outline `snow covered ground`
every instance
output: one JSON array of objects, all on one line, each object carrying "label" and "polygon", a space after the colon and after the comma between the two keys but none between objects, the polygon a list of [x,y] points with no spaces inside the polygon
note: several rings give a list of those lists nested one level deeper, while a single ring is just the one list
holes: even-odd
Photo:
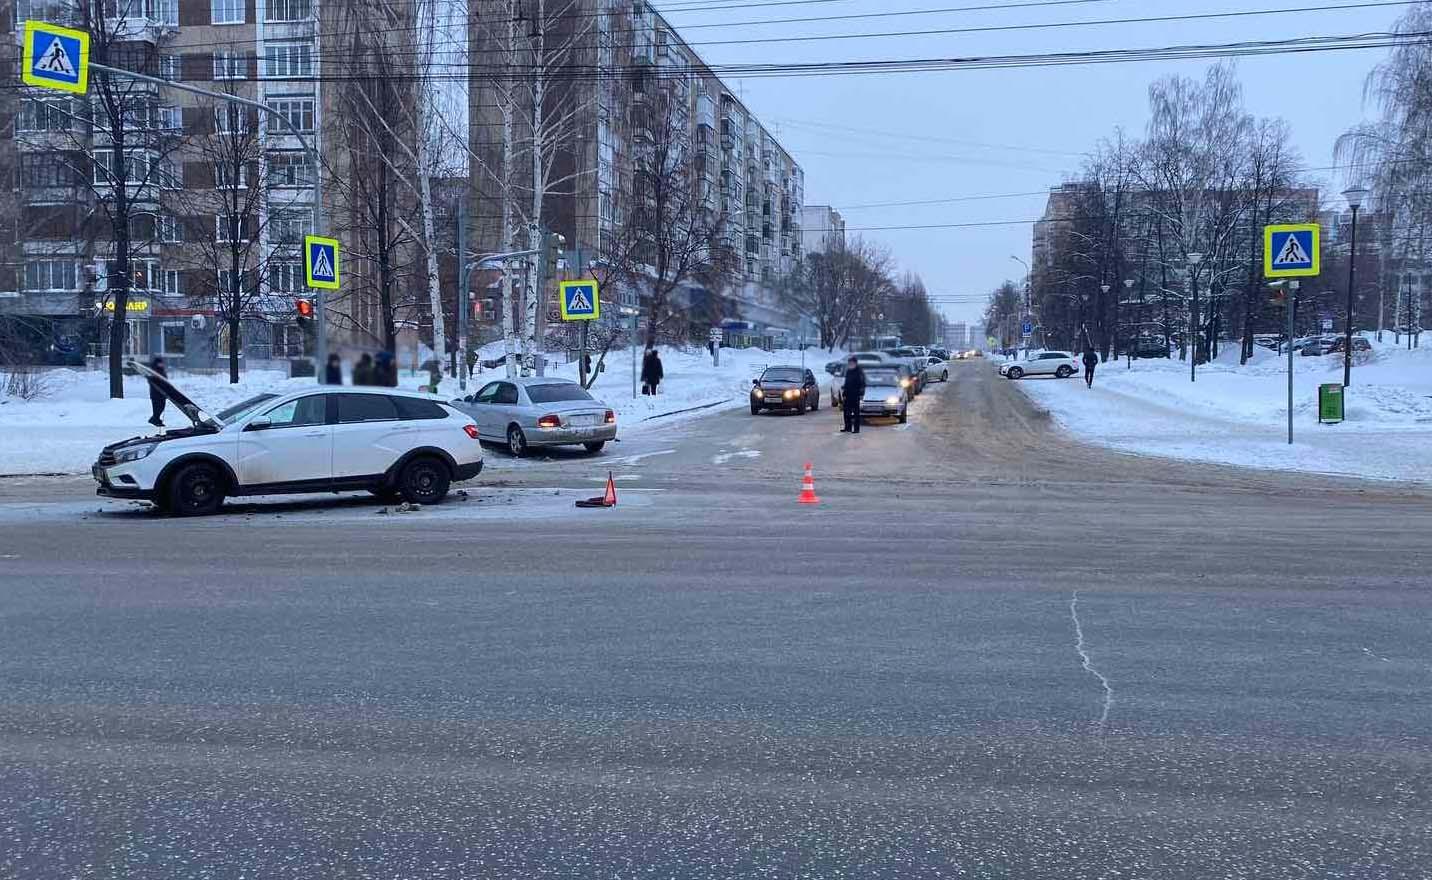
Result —
[{"label": "snow covered ground", "polygon": [[1190,383],[1188,363],[1175,360],[1136,360],[1129,370],[1124,361],[1100,365],[1092,391],[1078,378],[1021,380],[1017,386],[1065,427],[1089,441],[1128,452],[1263,468],[1432,482],[1432,347],[1408,350],[1392,345],[1389,333],[1368,362],[1353,364],[1353,386],[1347,390],[1345,423],[1320,426],[1317,421],[1317,385],[1343,381],[1341,356],[1295,357],[1294,445],[1286,444],[1287,394],[1286,357],[1260,348],[1252,362],[1238,367],[1236,348],[1225,350],[1216,363],[1199,367],[1197,382]]},{"label": "snow covered ground", "polygon": [[[0,396],[0,476],[45,473],[69,474],[86,473],[100,450],[107,443],[150,432],[147,384],[139,377],[126,377],[124,400],[109,400],[107,378],[104,372],[59,369],[46,373],[49,394],[32,401]],[[611,353],[592,393],[616,411],[623,437],[724,407],[745,407],[751,379],[769,364],[800,364],[801,352],[722,349],[720,368],[714,368],[706,351],[662,348],[665,377],[657,397],[632,396],[631,357],[625,350]],[[226,375],[187,375],[177,371],[171,380],[198,404],[213,413],[255,394],[311,386],[313,379],[290,379],[280,372],[246,372],[238,385],[229,385]],[[815,350],[806,352],[806,365],[823,377],[822,366],[836,356]],[[504,374],[501,368],[484,372],[469,382],[469,393]],[[413,389],[427,382],[427,375],[405,373],[399,378],[401,387]],[[576,363],[550,367],[547,374],[576,378]],[[441,389],[445,399],[458,396],[458,381],[447,377]],[[171,408],[165,414],[170,425],[182,417]],[[490,465],[501,467],[500,456],[489,456]],[[500,345],[482,356],[500,356]]]}]

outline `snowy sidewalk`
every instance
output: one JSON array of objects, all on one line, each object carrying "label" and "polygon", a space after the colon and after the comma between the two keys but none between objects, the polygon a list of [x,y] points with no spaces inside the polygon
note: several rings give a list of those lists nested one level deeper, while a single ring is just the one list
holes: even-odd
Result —
[{"label": "snowy sidewalk", "polygon": [[1354,367],[1353,387],[1348,390],[1347,421],[1336,425],[1318,425],[1316,415],[1317,384],[1341,381],[1340,361],[1333,357],[1295,359],[1294,445],[1286,443],[1286,362],[1266,351],[1244,368],[1224,362],[1200,367],[1198,382],[1189,382],[1187,363],[1137,360],[1130,371],[1123,362],[1100,365],[1092,391],[1081,380],[1026,379],[1017,387],[1080,439],[1131,453],[1269,469],[1424,482],[1432,480],[1432,350],[1399,351],[1385,345],[1374,362]]}]

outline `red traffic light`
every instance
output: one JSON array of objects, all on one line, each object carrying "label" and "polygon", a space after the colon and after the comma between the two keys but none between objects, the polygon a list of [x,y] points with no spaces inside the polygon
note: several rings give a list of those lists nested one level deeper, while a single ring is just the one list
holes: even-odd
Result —
[{"label": "red traffic light", "polygon": [[302,318],[309,318],[313,317],[314,309],[312,302],[304,299],[296,300],[296,308],[298,316]]}]

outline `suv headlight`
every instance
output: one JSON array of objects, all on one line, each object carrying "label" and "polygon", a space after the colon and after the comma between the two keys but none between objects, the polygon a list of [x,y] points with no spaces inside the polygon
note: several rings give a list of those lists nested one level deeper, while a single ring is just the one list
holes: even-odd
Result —
[{"label": "suv headlight", "polygon": [[144,458],[150,455],[157,447],[158,443],[147,443],[118,450],[116,453],[116,463],[119,464],[136,461]]}]

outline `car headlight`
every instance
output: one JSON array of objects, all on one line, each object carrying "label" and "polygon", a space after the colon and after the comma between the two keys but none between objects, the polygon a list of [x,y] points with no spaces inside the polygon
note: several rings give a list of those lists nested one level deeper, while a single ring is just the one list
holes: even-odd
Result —
[{"label": "car headlight", "polygon": [[902,388],[908,388],[910,384],[910,379],[901,379],[900,384]]},{"label": "car headlight", "polygon": [[898,405],[900,402],[900,398],[896,396],[891,396],[886,399],[886,403],[889,405]]},{"label": "car headlight", "polygon": [[783,396],[787,399],[793,399],[798,396],[799,392],[795,390],[786,390]]},{"label": "car headlight", "polygon": [[757,386],[753,388],[751,392],[752,396],[758,397],[762,396],[762,392],[761,388]]},{"label": "car headlight", "polygon": [[158,445],[157,443],[148,443],[122,449],[116,452],[116,464],[136,461],[144,458],[150,455]]}]

